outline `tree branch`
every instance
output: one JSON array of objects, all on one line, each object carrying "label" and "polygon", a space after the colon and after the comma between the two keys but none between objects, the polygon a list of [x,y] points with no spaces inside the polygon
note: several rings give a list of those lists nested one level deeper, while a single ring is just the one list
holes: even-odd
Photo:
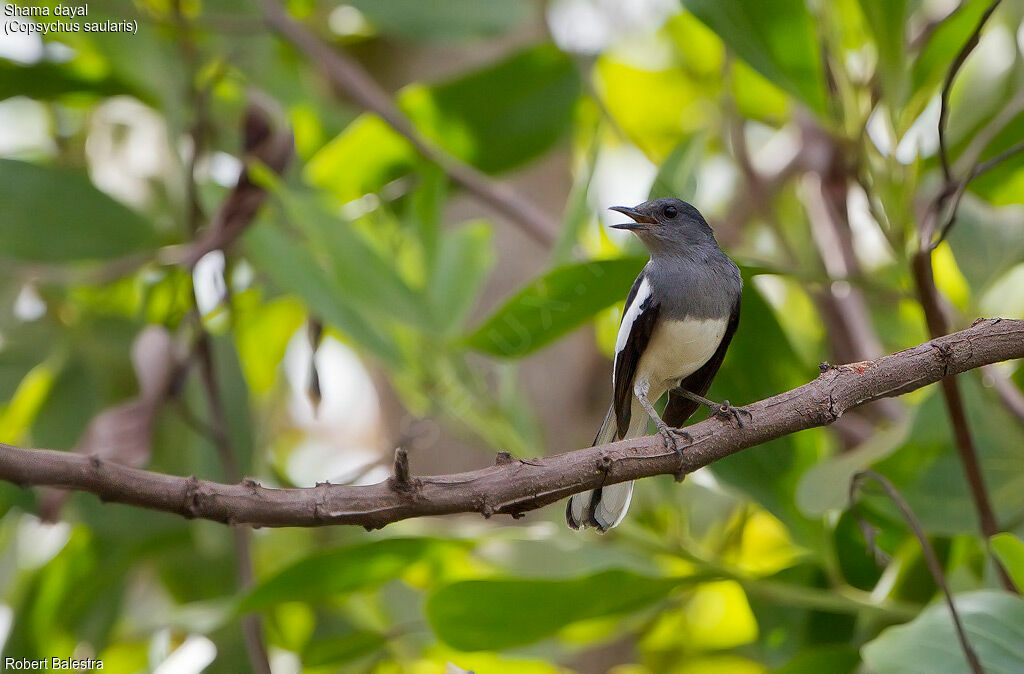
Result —
[{"label": "tree branch", "polygon": [[519,515],[569,496],[605,485],[657,475],[689,473],[739,451],[794,432],[831,423],[847,410],[873,400],[903,394],[953,375],[999,361],[1024,357],[1024,320],[988,319],[965,330],[875,360],[827,368],[813,382],[746,407],[752,415],[742,428],[716,417],[686,428],[692,439],[680,455],[665,450],[658,436],[627,440],[537,459],[513,461],[474,471],[442,476],[412,477],[398,489],[392,480],[369,486],[321,484],[313,488],[289,489],[265,488],[249,478],[238,484],[221,484],[190,477],[179,477],[126,467],[90,457],[49,450],[31,450],[0,444],[0,479],[24,486],[44,485],[91,492],[105,500],[220,522],[258,526],[313,526],[348,523],[375,529],[406,518],[467,512]]},{"label": "tree branch", "polygon": [[396,131],[407,139],[419,153],[442,168],[454,182],[517,225],[532,238],[546,247],[554,244],[558,224],[546,214],[507,186],[496,183],[480,171],[454,157],[422,136],[407,116],[394,105],[390,97],[360,64],[340,50],[331,48],[305,27],[292,19],[276,0],[262,0],[262,6],[266,22],[270,27],[304,54],[312,62],[319,65],[334,89],[367,110],[378,115]]},{"label": "tree branch", "polygon": [[[955,604],[941,563],[920,522],[907,502],[891,482],[884,476],[872,470],[864,470],[854,475],[849,488],[849,500],[852,508],[857,509],[857,491],[866,480],[870,479],[879,484],[900,512],[919,544],[934,581],[943,594],[964,656],[973,674],[984,674],[984,670],[967,636]],[[861,528],[870,527],[865,520],[861,520]],[[873,542],[869,540],[869,545],[874,546]]]},{"label": "tree branch", "polygon": [[[977,513],[980,530],[989,539],[1000,531],[991,503],[980,464],[976,447],[969,426],[958,382],[950,375],[941,379],[943,397],[952,428],[956,447],[960,457],[966,479]],[[911,260],[912,271],[929,332],[933,339],[948,332],[948,323],[934,279],[932,269],[931,250],[925,249],[915,254]],[[1014,591],[1015,586],[1000,563],[996,560],[997,572],[1004,587],[1009,591]]]}]

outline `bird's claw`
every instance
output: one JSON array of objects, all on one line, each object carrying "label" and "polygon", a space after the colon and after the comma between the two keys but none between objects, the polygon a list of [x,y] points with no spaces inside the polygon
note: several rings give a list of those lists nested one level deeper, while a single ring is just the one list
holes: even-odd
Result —
[{"label": "bird's claw", "polygon": [[693,444],[693,438],[691,434],[684,430],[680,428],[671,428],[670,426],[669,430],[675,437],[683,439],[688,444]]},{"label": "bird's claw", "polygon": [[716,412],[717,416],[734,419],[739,427],[744,427],[743,416],[744,414],[748,419],[752,419],[752,413],[748,410],[744,408],[732,406],[726,399]]},{"label": "bird's claw", "polygon": [[666,449],[681,455],[682,451],[678,443],[675,431],[667,426],[660,427],[658,431],[664,442]]}]

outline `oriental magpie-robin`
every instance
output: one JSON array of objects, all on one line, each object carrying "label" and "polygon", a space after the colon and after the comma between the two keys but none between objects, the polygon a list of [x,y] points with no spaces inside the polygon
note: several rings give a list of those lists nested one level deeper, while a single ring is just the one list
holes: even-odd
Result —
[{"label": "oriental magpie-robin", "polygon": [[[634,207],[612,207],[633,220],[613,227],[634,232],[650,252],[650,259],[628,294],[616,341],[613,374],[613,400],[593,445],[646,435],[649,418],[655,423],[667,446],[678,451],[676,440],[677,431],[701,404],[734,416],[741,424],[740,410],[730,407],[727,400],[722,406],[704,397],[721,364],[739,321],[742,281],[737,265],[720,249],[709,225],[694,206],[675,198],[660,198]],[[633,486],[631,482],[612,485],[572,496],[566,508],[566,520],[571,528],[594,527],[602,533],[619,524],[629,507]],[[670,394],[663,418],[658,415],[653,405],[666,391]]]}]

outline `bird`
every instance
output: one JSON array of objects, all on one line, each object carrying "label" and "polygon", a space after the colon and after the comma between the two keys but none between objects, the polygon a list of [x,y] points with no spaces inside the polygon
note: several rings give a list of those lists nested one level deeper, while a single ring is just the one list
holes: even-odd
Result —
[{"label": "bird", "polygon": [[[634,207],[615,206],[610,209],[630,217],[631,222],[611,226],[634,233],[646,247],[651,257],[628,293],[615,344],[612,381],[613,399],[593,445],[646,435],[649,419],[654,422],[667,447],[680,453],[677,436],[689,437],[679,429],[702,404],[722,415],[731,415],[740,426],[746,409],[732,407],[727,400],[720,404],[704,397],[722,363],[739,323],[742,283],[739,267],[721,250],[708,223],[694,206],[675,197],[653,199]],[[626,514],[632,496],[633,482],[606,486],[570,497],[566,506],[566,520],[570,528],[593,527],[601,534],[618,525]],[[668,391],[664,417],[659,416],[653,405]]]}]

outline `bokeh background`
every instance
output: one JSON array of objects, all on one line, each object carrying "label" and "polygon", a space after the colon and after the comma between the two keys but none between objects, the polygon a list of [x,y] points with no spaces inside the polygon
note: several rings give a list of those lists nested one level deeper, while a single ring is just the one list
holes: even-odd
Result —
[{"label": "bokeh background", "polygon": [[[441,473],[489,465],[497,450],[532,457],[589,445],[610,400],[610,356],[624,296],[645,258],[636,241],[611,230],[607,207],[672,194],[698,205],[745,276],[742,322],[711,396],[743,405],[814,379],[820,362],[851,363],[915,345],[930,337],[923,304],[930,269],[945,330],[964,328],[979,316],[1024,317],[1024,154],[1009,155],[1024,137],[1024,3],[938,0],[547,0],[291,0],[285,5],[224,0],[92,0],[79,22],[132,21],[138,32],[3,32],[0,51],[0,442],[88,453],[158,471],[229,481],[249,475],[270,486],[376,482],[387,477],[394,447],[407,447],[414,474]],[[0,482],[0,639],[5,657],[99,657],[110,672],[362,672],[526,672],[704,673],[968,671],[920,546],[884,493],[868,486],[858,498],[864,529],[849,504],[849,478],[868,466],[889,478],[910,504],[935,549],[976,650],[988,671],[1024,671],[1024,603],[997,574],[997,559],[1019,586],[1024,580],[1024,370],[1013,362],[964,375],[958,381],[1000,535],[982,534],[939,386],[851,411],[829,428],[805,431],[732,456],[676,485],[668,475],[639,483],[628,518],[608,536],[567,530],[557,505],[516,520],[467,516],[405,521],[371,533],[358,528],[244,530]],[[958,53],[991,6],[996,8],[951,87],[944,133],[952,177],[947,181],[939,158],[940,92]],[[399,130],[364,106],[378,88],[409,123]],[[369,76],[361,83],[329,76],[332,62],[282,26]],[[480,195],[494,188],[531,210],[533,228]],[[942,235],[959,181],[991,158],[994,163],[959,193],[956,224]],[[466,188],[467,166],[485,187]]]}]

